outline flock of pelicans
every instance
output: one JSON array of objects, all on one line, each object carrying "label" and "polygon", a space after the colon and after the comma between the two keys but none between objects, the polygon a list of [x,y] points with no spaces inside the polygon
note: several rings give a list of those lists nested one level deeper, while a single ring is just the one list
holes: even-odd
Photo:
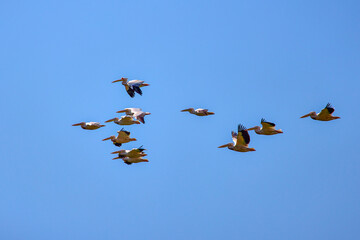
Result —
[{"label": "flock of pelicans", "polygon": [[[232,137],[233,143],[229,143],[218,147],[221,148],[226,148],[239,152],[257,151],[253,148],[248,147],[250,140],[250,136],[248,131],[253,130],[258,134],[263,135],[273,135],[283,133],[282,129],[277,130],[274,123],[266,121],[265,119],[261,119],[261,123],[262,127],[256,126],[248,129],[239,123],[237,132],[232,131]],[[119,125],[145,124],[145,116],[152,113],[142,111],[141,108],[126,108],[116,112],[127,114],[120,118],[116,117],[106,121],[104,123],[113,122]],[[148,159],[144,159],[148,155],[143,151],[147,150],[142,147],[126,150],[113,151],[112,154],[118,154],[118,157],[113,158],[113,160],[118,159],[122,159],[125,163],[129,165],[133,163],[148,162]],[[140,80],[129,80],[126,78],[121,78],[121,79],[113,81],[113,83],[121,81],[130,97],[134,97],[136,92],[137,94],[142,95],[141,87],[148,86],[150,85]],[[301,117],[302,118],[310,117],[315,120],[324,121],[328,121],[341,118],[340,117],[332,116],[334,109],[329,103],[318,113],[313,111]],[[117,131],[118,135],[116,136],[111,136],[102,140],[104,141],[111,140],[114,145],[118,147],[122,146],[122,144],[138,140],[130,137],[130,132],[123,129]],[[94,130],[106,126],[101,124],[98,122],[80,122],[71,126],[80,126],[84,129],[89,130]],[[208,109],[199,109],[190,108],[182,110],[182,112],[188,112],[197,116],[203,116],[214,115],[214,112],[209,112]]]}]

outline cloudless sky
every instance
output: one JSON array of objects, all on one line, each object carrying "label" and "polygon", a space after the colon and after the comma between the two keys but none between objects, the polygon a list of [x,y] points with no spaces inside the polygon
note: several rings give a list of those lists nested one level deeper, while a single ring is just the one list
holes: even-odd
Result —
[{"label": "cloudless sky", "polygon": [[[360,2],[335,0],[301,1],[276,0],[272,1],[84,1],[20,0],[16,1],[0,1],[0,80],[1,128],[0,141],[0,238],[9,240],[118,239],[134,240],[153,239],[247,239],[251,240],[360,239],[360,147],[358,136],[360,73]],[[126,107],[139,107],[153,114],[146,117],[146,124],[125,127],[138,141],[123,145],[127,149],[145,145],[150,163],[126,165],[121,161],[112,161],[111,152],[120,149],[101,139],[115,134],[121,127],[112,123],[97,131],[86,131],[71,124],[83,121],[105,121],[121,114],[114,113]],[[248,127],[258,126],[262,117],[277,124],[284,134],[263,136],[251,133],[250,147],[255,147],[256,152],[242,153],[216,148],[231,141],[231,132],[241,123]],[[110,83],[122,77],[145,80],[151,86],[143,88],[143,96],[129,97],[120,83]],[[322,122],[298,118],[311,111],[320,111],[328,102],[332,103],[340,120]],[[187,107],[206,108],[215,112],[215,116],[201,117],[179,112]]]}]

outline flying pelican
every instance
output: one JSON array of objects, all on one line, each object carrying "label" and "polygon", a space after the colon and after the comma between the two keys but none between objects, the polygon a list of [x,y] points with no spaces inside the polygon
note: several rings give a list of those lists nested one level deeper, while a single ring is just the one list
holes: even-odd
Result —
[{"label": "flying pelican", "polygon": [[257,151],[253,148],[248,148],[248,145],[250,141],[250,137],[247,130],[243,125],[239,124],[238,127],[238,133],[236,133],[232,131],[232,138],[234,143],[230,143],[217,147],[220,148],[228,147],[228,149],[240,152],[242,152]]},{"label": "flying pelican", "polygon": [[112,119],[105,121],[106,123],[108,122],[112,122],[112,121],[117,124],[120,125],[125,125],[140,124],[140,121],[136,120],[133,119],[133,116],[125,115],[126,116],[122,116],[120,119],[116,117]]},{"label": "flying pelican", "polygon": [[121,159],[126,157],[131,158],[137,158],[147,156],[143,151],[147,149],[142,148],[142,146],[138,148],[134,148],[131,150],[121,150],[110,153],[113,154],[118,154],[118,157],[113,158],[113,160],[117,159]]},{"label": "flying pelican", "polygon": [[254,129],[257,134],[266,135],[272,135],[282,133],[284,132],[280,129],[281,130],[276,130],[275,128],[275,124],[270,122],[267,122],[263,117],[261,120],[262,129],[260,126],[256,126],[252,128],[246,129],[249,131]]},{"label": "flying pelican", "polygon": [[102,125],[98,122],[83,122],[75,124],[71,125],[73,126],[81,126],[81,128],[88,130],[93,130],[103,127],[105,127],[105,125]]},{"label": "flying pelican", "polygon": [[201,109],[201,108],[194,110],[194,108],[189,108],[187,109],[181,110],[181,112],[188,112],[192,114],[194,114],[198,116],[202,116],[213,115],[216,113],[212,112],[208,112],[208,109]]},{"label": "flying pelican", "polygon": [[120,113],[125,112],[127,115],[132,116],[137,120],[145,124],[144,116],[152,114],[148,112],[143,112],[141,108],[126,108],[123,110],[117,111],[117,113]]},{"label": "flying pelican", "polygon": [[128,81],[128,78],[122,78],[117,80],[116,80],[111,83],[113,83],[121,81],[123,85],[124,85],[127,92],[132,98],[135,96],[135,92],[141,95],[142,95],[142,89],[141,91],[140,87],[148,86],[150,85],[141,80],[132,80]]},{"label": "flying pelican", "polygon": [[116,146],[120,147],[123,143],[127,143],[132,141],[136,141],[138,140],[134,138],[130,138],[130,132],[126,131],[123,129],[119,130],[121,131],[117,131],[118,135],[117,137],[113,136],[111,136],[102,140],[102,141],[111,140],[115,146]]},{"label": "flying pelican", "polygon": [[328,121],[336,119],[340,119],[340,117],[332,116],[332,112],[333,113],[335,109],[332,107],[330,103],[328,103],[325,108],[321,110],[321,112],[317,114],[317,113],[313,111],[308,114],[305,115],[299,118],[304,118],[310,116],[312,119],[322,121]]},{"label": "flying pelican", "polygon": [[148,159],[144,159],[141,157],[137,158],[133,158],[125,157],[121,159],[123,160],[125,164],[130,165],[134,163],[147,162],[149,162]]}]

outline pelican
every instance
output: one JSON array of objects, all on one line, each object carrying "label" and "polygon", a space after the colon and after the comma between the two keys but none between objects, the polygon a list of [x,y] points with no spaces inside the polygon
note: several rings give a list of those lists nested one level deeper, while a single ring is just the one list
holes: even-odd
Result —
[{"label": "pelican", "polygon": [[152,114],[148,112],[143,112],[141,108],[126,108],[123,110],[117,111],[117,113],[120,113],[125,112],[127,115],[132,116],[137,120],[145,124],[144,116]]},{"label": "pelican", "polygon": [[81,128],[88,130],[93,130],[103,127],[105,127],[105,125],[102,125],[98,122],[83,122],[75,124],[71,125],[73,126],[81,126]]},{"label": "pelican", "polygon": [[333,113],[335,109],[332,107],[330,103],[328,103],[325,108],[321,110],[321,112],[317,114],[315,111],[314,113],[314,111],[299,118],[304,118],[310,116],[313,120],[326,121],[330,121],[336,119],[340,119],[340,117],[334,116],[332,116],[332,112]]},{"label": "pelican", "polygon": [[110,153],[113,154],[118,154],[118,157],[113,158],[113,160],[117,159],[121,159],[126,157],[131,158],[137,158],[146,156],[148,155],[143,152],[144,151],[147,149],[142,148],[142,146],[138,148],[134,148],[131,150],[121,150]]},{"label": "pelican", "polygon": [[137,158],[133,158],[125,157],[121,159],[123,160],[125,164],[130,165],[134,163],[147,162],[149,162],[148,159],[144,159],[141,157]]},{"label": "pelican", "polygon": [[181,110],[181,112],[188,112],[192,114],[194,114],[198,116],[202,116],[213,115],[216,113],[212,112],[208,112],[208,109],[201,109],[201,108],[194,110],[194,108],[189,108],[187,109]]},{"label": "pelican", "polygon": [[123,85],[124,85],[127,92],[132,98],[135,96],[135,92],[141,95],[142,95],[142,91],[140,88],[145,86],[149,86],[150,85],[143,82],[145,81],[139,80],[132,80],[128,81],[128,78],[123,78],[116,80],[111,83],[113,83],[121,81]]},{"label": "pelican", "polygon": [[232,138],[234,143],[230,143],[217,147],[220,148],[228,147],[228,149],[240,152],[242,152],[257,151],[253,148],[248,148],[248,145],[250,141],[250,137],[247,130],[243,125],[239,124],[238,127],[238,133],[236,133],[232,131]]},{"label": "pelican", "polygon": [[117,137],[113,136],[111,136],[102,140],[102,141],[111,140],[115,146],[116,146],[120,147],[123,143],[127,143],[133,141],[137,141],[137,139],[135,138],[130,138],[130,132],[127,131],[123,129],[119,130],[121,131],[117,131],[118,135]]},{"label": "pelican", "polygon": [[112,121],[117,124],[120,125],[125,125],[140,124],[140,121],[136,120],[134,120],[133,116],[127,115],[123,116],[120,119],[116,117],[112,119],[105,121],[106,123],[108,122],[112,122]]},{"label": "pelican", "polygon": [[272,135],[282,133],[284,132],[281,129],[277,130],[275,128],[275,124],[270,122],[267,122],[263,117],[261,120],[262,129],[260,126],[256,126],[252,128],[247,129],[248,131],[253,130],[255,130],[256,133],[262,135]]}]

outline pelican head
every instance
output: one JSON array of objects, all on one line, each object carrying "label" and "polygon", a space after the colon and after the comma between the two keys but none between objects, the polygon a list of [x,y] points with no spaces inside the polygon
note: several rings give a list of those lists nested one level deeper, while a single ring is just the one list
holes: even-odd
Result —
[{"label": "pelican head", "polygon": [[305,115],[299,118],[305,118],[310,116],[311,117],[316,117],[317,115],[317,113],[313,111],[311,112],[310,113]]}]

